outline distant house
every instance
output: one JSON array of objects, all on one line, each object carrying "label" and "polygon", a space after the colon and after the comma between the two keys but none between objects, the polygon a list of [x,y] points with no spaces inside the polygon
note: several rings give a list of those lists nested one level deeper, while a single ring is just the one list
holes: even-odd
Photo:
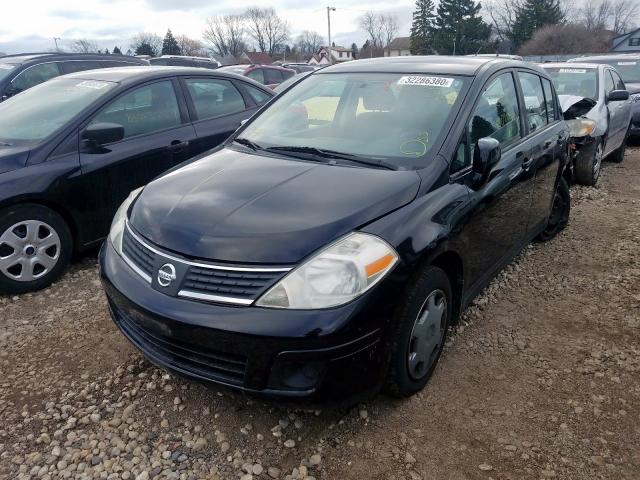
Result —
[{"label": "distant house", "polygon": [[640,52],[640,28],[621,35],[614,37],[612,41],[612,46],[610,50],[611,52],[622,53],[636,52]]},{"label": "distant house", "polygon": [[393,40],[388,45],[384,50],[384,57],[391,56],[408,56],[412,54],[410,50],[411,46],[410,37],[398,37]]},{"label": "distant house", "polygon": [[238,59],[239,63],[243,64],[271,65],[273,63],[273,59],[266,53],[262,52],[244,52]]},{"label": "distant house", "polygon": [[232,55],[228,54],[224,56],[218,61],[224,66],[234,65],[238,64],[238,60]]},{"label": "distant house", "polygon": [[321,47],[317,53],[312,56],[308,63],[312,65],[326,65],[340,63],[354,59],[351,49],[339,46],[332,46],[330,47]]}]

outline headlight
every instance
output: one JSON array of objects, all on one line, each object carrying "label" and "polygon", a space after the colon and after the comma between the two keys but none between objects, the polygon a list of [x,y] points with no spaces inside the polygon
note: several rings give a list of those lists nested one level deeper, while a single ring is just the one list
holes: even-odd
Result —
[{"label": "headlight", "polygon": [[132,191],[124,202],[119,207],[115,215],[110,228],[109,239],[119,255],[122,255],[122,238],[125,226],[128,208],[144,188],[142,187]]},{"label": "headlight", "polygon": [[570,129],[570,136],[575,138],[584,137],[590,135],[595,130],[596,126],[596,122],[592,120],[584,118],[578,119],[568,120],[567,123]]},{"label": "headlight", "polygon": [[373,235],[362,233],[354,233],[328,246],[288,274],[257,301],[258,306],[275,308],[306,309],[328,308],[344,304],[361,295],[376,284],[391,270],[398,260],[398,256],[394,249],[381,239]]},{"label": "headlight", "polygon": [[638,93],[630,96],[632,102],[635,103],[640,102],[640,93]]}]

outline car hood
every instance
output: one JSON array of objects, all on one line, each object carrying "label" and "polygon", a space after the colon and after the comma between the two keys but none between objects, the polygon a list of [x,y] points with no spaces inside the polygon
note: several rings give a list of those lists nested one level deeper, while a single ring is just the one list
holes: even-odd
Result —
[{"label": "car hood", "polygon": [[590,98],[572,95],[558,95],[559,102],[564,115],[564,119],[568,120],[587,115],[597,104],[597,102]]},{"label": "car hood", "polygon": [[22,147],[6,146],[0,143],[0,174],[14,170],[25,166],[29,157],[30,149]]},{"label": "car hood", "polygon": [[293,264],[335,239],[411,201],[419,191],[420,179],[416,171],[393,171],[369,168],[359,168],[304,162],[223,149],[155,180],[146,186],[131,210],[130,221],[135,230],[159,246],[189,257],[239,263]]}]

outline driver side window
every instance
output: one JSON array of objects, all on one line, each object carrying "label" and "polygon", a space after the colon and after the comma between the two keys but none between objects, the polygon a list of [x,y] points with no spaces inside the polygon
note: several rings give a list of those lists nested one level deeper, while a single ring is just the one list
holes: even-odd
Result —
[{"label": "driver side window", "polygon": [[479,138],[490,137],[497,139],[503,148],[515,142],[521,137],[520,122],[520,116],[514,79],[511,73],[504,73],[495,78],[480,95],[469,121],[468,127],[470,134],[470,151],[472,152]]}]

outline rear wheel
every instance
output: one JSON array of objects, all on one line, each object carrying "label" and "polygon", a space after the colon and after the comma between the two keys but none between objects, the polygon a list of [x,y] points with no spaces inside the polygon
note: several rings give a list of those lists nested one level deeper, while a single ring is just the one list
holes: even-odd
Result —
[{"label": "rear wheel", "polygon": [[395,320],[398,329],[395,336],[385,390],[388,394],[398,397],[408,397],[423,389],[434,371],[442,351],[452,313],[452,291],[448,277],[444,271],[436,267],[428,267],[420,272],[413,280]]},{"label": "rear wheel", "polygon": [[72,251],[72,239],[68,226],[58,214],[48,208],[36,205],[20,205],[6,208],[0,212],[0,293],[21,293],[40,289],[49,285],[61,275],[68,264]]},{"label": "rear wheel", "polygon": [[609,159],[616,163],[621,163],[624,159],[624,157],[631,129],[631,123],[626,132],[622,143],[620,147],[610,155]]},{"label": "rear wheel", "polygon": [[592,155],[586,157],[579,154],[575,164],[575,169],[574,173],[576,182],[582,185],[590,186],[594,186],[596,185],[600,175],[602,161],[604,154],[604,143],[602,139],[596,139]]},{"label": "rear wheel", "polygon": [[570,193],[568,185],[564,178],[560,178],[558,184],[554,193],[552,209],[545,228],[541,234],[537,238],[537,240],[542,242],[549,241],[565,228],[568,222],[570,213]]}]

